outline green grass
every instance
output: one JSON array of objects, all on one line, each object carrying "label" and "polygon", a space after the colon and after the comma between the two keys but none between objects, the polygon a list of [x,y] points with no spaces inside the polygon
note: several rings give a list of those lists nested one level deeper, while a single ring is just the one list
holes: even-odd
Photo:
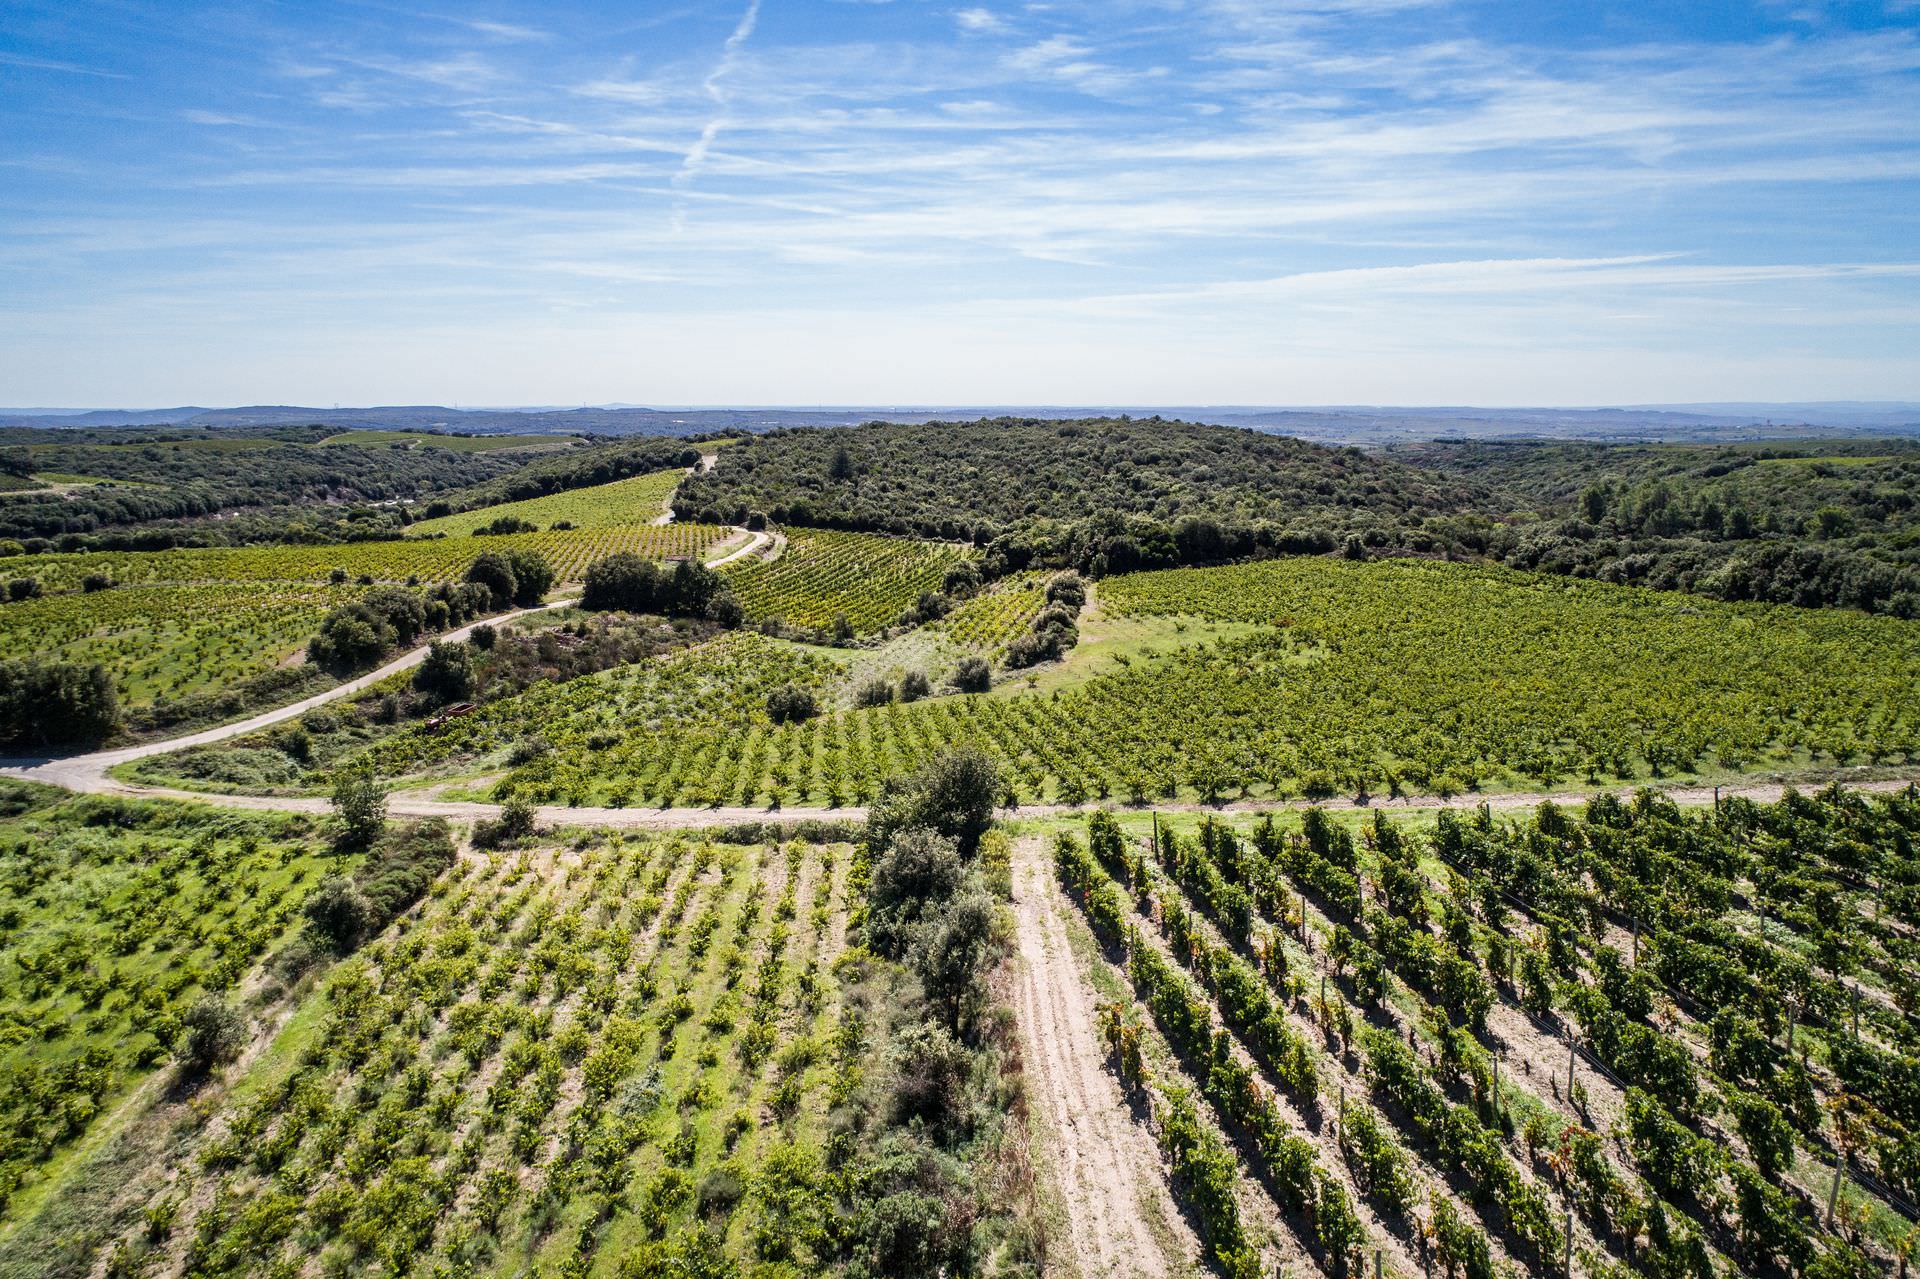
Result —
[{"label": "green grass", "polygon": [[1003,671],[993,692],[996,697],[1016,697],[1034,693],[1045,694],[1085,685],[1104,675],[1112,675],[1151,665],[1159,659],[1184,650],[1255,636],[1264,628],[1245,622],[1215,621],[1193,616],[1112,616],[1094,608],[1082,614],[1079,627],[1080,641],[1058,661],[1026,671]]}]

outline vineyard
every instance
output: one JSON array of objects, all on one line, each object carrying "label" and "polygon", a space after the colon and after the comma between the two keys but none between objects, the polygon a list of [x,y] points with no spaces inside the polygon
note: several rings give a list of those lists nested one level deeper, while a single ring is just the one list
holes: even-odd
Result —
[{"label": "vineyard", "polygon": [[164,699],[179,700],[225,689],[233,682],[269,673],[305,644],[329,609],[356,596],[358,588],[320,584],[280,584],[264,595],[256,583],[202,583],[193,585],[128,586],[108,591],[51,595],[5,605],[0,612],[0,658],[31,658],[102,663],[112,672],[123,704],[145,704]]},{"label": "vineyard", "polygon": [[185,1009],[203,992],[229,992],[297,924],[302,900],[326,871],[346,863],[322,853],[306,817],[238,815],[181,805],[126,805],[110,800],[75,799],[49,807],[57,795],[23,796],[16,787],[4,797],[10,815],[0,825],[0,1110],[0,1219],[37,1198],[43,1181],[144,1076],[170,1054]]},{"label": "vineyard", "polygon": [[730,583],[752,620],[776,619],[792,626],[825,631],[843,616],[855,634],[867,634],[893,624],[923,593],[939,591],[946,572],[970,556],[968,552],[948,544],[908,541],[865,534],[797,529],[789,530],[786,552],[775,560],[748,559],[727,570]]},{"label": "vineyard", "polygon": [[[1023,802],[1274,797],[1463,792],[1654,778],[1717,778],[1756,768],[1909,763],[1920,737],[1919,632],[1895,619],[1710,602],[1463,566],[1305,560],[1109,579],[1100,586],[1102,607],[1124,616],[1258,618],[1270,623],[1252,633],[1116,663],[1100,675],[1047,694],[938,697],[775,725],[748,716],[649,715],[630,723],[608,706],[555,715],[552,708],[592,693],[556,691],[547,702],[489,707],[488,723],[520,726],[478,739],[489,750],[541,723],[551,750],[507,780],[543,802],[588,804],[845,803],[874,794],[881,778],[954,744],[980,744],[1007,761],[1012,794]],[[437,758],[469,746],[459,733],[430,747]],[[409,770],[414,760],[402,753],[382,759],[382,769]]]},{"label": "vineyard", "polygon": [[1045,603],[1045,576],[1037,573],[1024,573],[1004,580],[990,589],[962,602],[938,623],[938,628],[958,644],[996,659],[1004,653],[1009,643],[1026,631]]},{"label": "vineyard", "polygon": [[1920,1000],[1914,945],[1920,793],[1875,800],[1836,789],[1763,807],[1740,801],[1690,815],[1652,796],[1593,804],[1580,816],[1547,806],[1518,823],[1445,814],[1424,834],[1375,818],[1354,831],[1310,810],[1300,822],[1129,822],[1131,836],[1103,814],[1056,840],[1057,874],[1129,992],[1100,1011],[1111,1068],[1152,1116],[1176,1194],[1189,1206],[1218,1272],[1253,1276],[1302,1259],[1322,1271],[1492,1275],[1502,1268],[1582,1275],[1883,1274],[1915,1247],[1920,1046],[1911,1018]]},{"label": "vineyard", "polygon": [[167,1230],[134,1233],[121,1252],[199,1275],[353,1271],[521,1273],[530,1265],[582,1274],[612,1271],[607,1259],[687,1244],[806,1264],[818,1242],[807,1226],[808,1198],[824,1194],[820,1154],[827,1112],[858,1081],[864,1039],[859,1008],[846,1005],[835,967],[847,924],[845,848],[690,845],[678,842],[601,842],[462,862],[417,917],[334,968],[310,1000],[315,1016],[294,1023],[235,1087],[157,1201],[169,1206]]},{"label": "vineyard", "polygon": [[577,581],[588,565],[612,553],[627,552],[653,559],[699,555],[728,534],[725,528],[687,524],[652,526],[642,524],[546,531],[481,538],[466,537],[303,546],[298,545],[18,556],[6,561],[9,576],[36,578],[47,591],[77,590],[88,575],[103,575],[116,583],[325,582],[336,569],[355,579],[366,577],[378,582],[457,580],[481,551],[534,550],[546,556],[562,581]]},{"label": "vineyard", "polygon": [[666,502],[685,474],[676,469],[541,497],[483,507],[475,510],[416,522],[409,527],[409,536],[465,536],[500,519],[513,519],[548,528],[559,522],[585,529],[621,525],[649,525],[662,514]]},{"label": "vineyard", "polygon": [[[736,632],[671,655],[565,683],[543,683],[522,696],[492,702],[440,729],[414,729],[376,747],[370,757],[382,775],[405,775],[457,759],[480,769],[515,762],[534,773],[554,767],[556,754],[589,752],[601,762],[592,767],[617,771],[621,764],[660,754],[660,742],[674,739],[683,725],[696,724],[717,740],[763,732],[770,725],[765,708],[768,693],[786,684],[818,692],[842,669],[836,660],[749,632]],[[700,760],[676,757],[674,776],[691,788],[712,783]]]}]

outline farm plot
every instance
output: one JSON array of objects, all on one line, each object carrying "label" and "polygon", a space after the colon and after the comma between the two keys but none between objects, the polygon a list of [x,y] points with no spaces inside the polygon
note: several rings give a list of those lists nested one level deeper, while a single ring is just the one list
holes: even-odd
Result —
[{"label": "farm plot", "polygon": [[273,1273],[659,1274],[834,1271],[861,1240],[909,1206],[922,1230],[949,1210],[921,1196],[883,1206],[891,1186],[913,1183],[917,1137],[878,1153],[856,1111],[873,1109],[867,1089],[890,1078],[900,1004],[886,965],[844,953],[855,881],[850,849],[833,845],[741,846],[581,837],[568,845],[469,859],[444,881],[423,913],[336,966],[282,1036],[237,1083],[180,1160],[146,1179],[166,1227],[129,1231],[109,1264],[207,1276]]},{"label": "farm plot", "polygon": [[895,623],[923,592],[939,592],[946,572],[972,554],[950,544],[911,541],[858,533],[789,529],[787,551],[775,561],[748,559],[724,571],[751,620],[775,619],[796,627],[827,631],[843,616],[854,634],[868,634]]},{"label": "farm plot", "polygon": [[[382,775],[405,775],[453,761],[484,765],[502,758],[519,763],[512,785],[535,792],[594,798],[617,804],[649,797],[709,797],[702,802],[717,802],[741,784],[758,784],[772,724],[767,715],[767,695],[784,684],[818,692],[835,679],[842,668],[834,659],[749,632],[733,632],[668,656],[563,683],[543,683],[517,697],[496,701],[438,730],[414,729],[378,746],[369,756]],[[711,751],[703,755],[680,748],[690,734]]]},{"label": "farm plot", "polygon": [[235,682],[267,674],[304,646],[328,610],[357,596],[359,588],[314,584],[283,584],[264,594],[258,584],[216,583],[128,586],[105,591],[49,595],[0,607],[0,658],[27,658],[101,663],[110,671],[123,704],[142,705],[165,699],[182,700],[223,689]]},{"label": "farm plot", "polygon": [[462,576],[476,555],[484,551],[531,550],[545,554],[561,581],[577,581],[590,563],[619,551],[654,559],[698,555],[729,532],[722,527],[677,524],[668,526],[611,526],[496,536],[365,542],[332,545],[186,549],[146,552],[101,552],[13,557],[5,564],[9,576],[37,578],[47,590],[77,589],[87,575],[102,574],[117,583],[194,582],[325,582],[336,568],[352,579],[368,577],[378,582],[447,581]]},{"label": "farm plot", "polygon": [[[1911,1149],[1915,1038],[1894,991],[1912,991],[1915,969],[1892,959],[1907,931],[1920,805],[1913,796],[1877,801],[1833,791],[1764,808],[1742,803],[1690,817],[1651,797],[1505,825],[1443,816],[1429,840],[1375,817],[1361,837],[1311,810],[1296,831],[1262,818],[1247,838],[1208,818],[1183,835],[1156,819],[1151,838],[1133,844],[1103,815],[1092,818],[1086,845],[1062,835],[1056,864],[1095,932],[1124,964],[1138,1003],[1102,1013],[1116,1072],[1163,1108],[1185,1094],[1178,1080],[1157,1079],[1139,1051],[1143,1029],[1164,1033],[1216,1119],[1323,1267],[1340,1270],[1342,1249],[1475,1274],[1507,1262],[1538,1273],[1572,1260],[1579,1273],[1886,1272],[1916,1239],[1902,1150]],[[1750,892],[1808,949],[1858,957],[1831,974],[1742,929],[1728,902]],[[1899,903],[1883,923],[1863,905],[1882,891]],[[1215,1202],[1197,1180],[1185,1192],[1204,1220]],[[1781,860],[1803,867],[1780,886]]]},{"label": "farm plot", "polygon": [[620,525],[648,525],[661,515],[666,503],[686,472],[673,469],[609,483],[418,521],[409,527],[409,536],[466,535],[506,517],[546,527],[562,522],[581,529]]},{"label": "farm plot", "polygon": [[[607,716],[599,755],[564,746],[524,779],[537,798],[599,804],[642,793],[659,803],[694,803],[705,761],[725,759],[734,802],[833,803],[872,794],[889,770],[915,767],[949,745],[979,745],[1005,760],[1013,793],[1023,802],[1278,797],[1536,788],[1581,779],[1731,776],[1748,769],[1912,762],[1920,748],[1920,687],[1905,674],[1920,667],[1920,627],[1896,620],[1768,606],[1739,606],[1443,564],[1422,568],[1315,561],[1109,579],[1100,586],[1102,607],[1179,626],[1180,616],[1219,614],[1240,632],[1212,641],[1111,654],[1103,671],[1039,694],[1016,689],[843,711],[766,730],[750,744],[729,723],[663,718],[634,734]],[[1256,593],[1269,573],[1280,583],[1263,606]],[[1280,622],[1248,629],[1241,612]]]},{"label": "farm plot", "polygon": [[[326,854],[308,818],[224,813],[192,806],[77,799],[0,820],[0,1113],[0,1223],[31,1205],[65,1158],[174,1047],[184,1010],[202,993],[229,991],[300,922],[300,904],[326,871],[352,863]],[[33,801],[9,793],[10,810]]]},{"label": "farm plot", "polygon": [[997,660],[1012,640],[1027,632],[1034,618],[1045,604],[1045,574],[1025,573],[1002,581],[957,606],[936,626],[955,642]]}]

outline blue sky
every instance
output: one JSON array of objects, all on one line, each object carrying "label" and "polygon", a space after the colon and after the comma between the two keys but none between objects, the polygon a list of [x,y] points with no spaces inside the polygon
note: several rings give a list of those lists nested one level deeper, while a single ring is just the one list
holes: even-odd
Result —
[{"label": "blue sky", "polygon": [[458,5],[10,0],[0,12],[0,403],[95,405],[202,403],[1576,403],[1920,397],[1920,2],[1511,4],[1406,0],[1065,0],[1042,4],[826,0]]}]

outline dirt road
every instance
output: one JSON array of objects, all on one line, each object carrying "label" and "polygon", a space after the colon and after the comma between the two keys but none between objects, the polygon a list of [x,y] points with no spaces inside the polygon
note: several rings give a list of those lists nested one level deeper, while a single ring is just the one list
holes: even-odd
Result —
[{"label": "dirt road", "polygon": [[1066,1243],[1081,1279],[1128,1275],[1156,1279],[1191,1271],[1200,1248],[1172,1201],[1153,1136],[1131,1111],[1114,1076],[1107,1070],[1095,1022],[1095,998],[1079,972],[1063,920],[1068,908],[1048,864],[1045,840],[1030,838],[1018,842],[1013,871],[1019,962],[1016,1002],[1038,1142],[1044,1142],[1066,1210]]}]

